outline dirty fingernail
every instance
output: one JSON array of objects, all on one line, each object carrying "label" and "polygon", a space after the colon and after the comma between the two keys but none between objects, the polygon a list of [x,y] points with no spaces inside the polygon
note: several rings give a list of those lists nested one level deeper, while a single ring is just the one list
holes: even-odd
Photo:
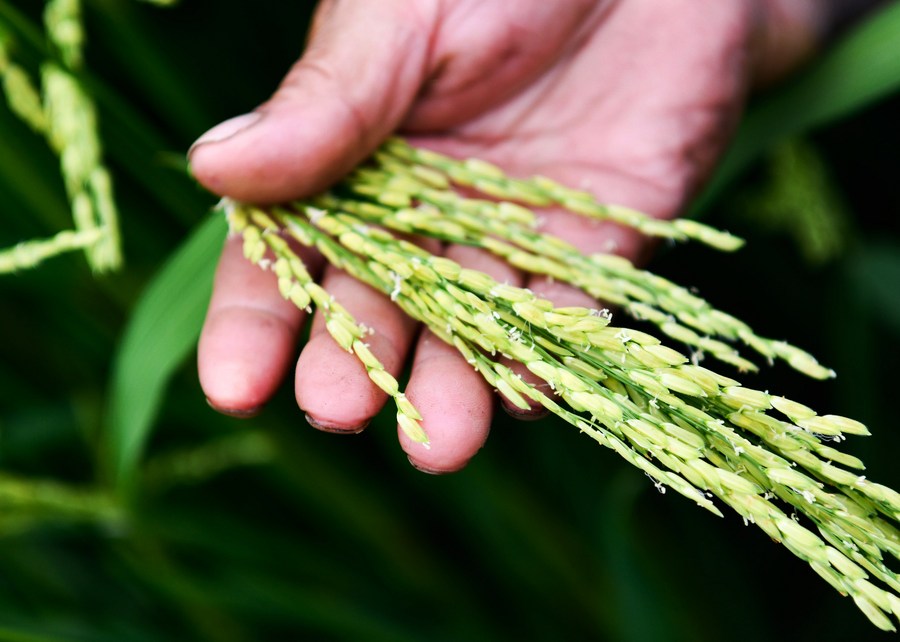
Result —
[{"label": "dirty fingernail", "polygon": [[533,421],[546,417],[549,411],[541,406],[535,407],[529,410],[523,410],[506,402],[505,400],[501,400],[501,406],[508,415],[516,419],[523,421]]},{"label": "dirty fingernail", "polygon": [[305,416],[308,423],[313,427],[321,431],[337,434],[357,434],[362,432],[369,424],[371,420],[366,420],[361,423],[354,426],[345,426],[337,425],[333,423],[319,420],[312,417],[307,413]]},{"label": "dirty fingernail", "polygon": [[262,410],[262,406],[258,406],[244,409],[242,408],[225,408],[217,405],[209,399],[207,397],[206,402],[213,410],[225,415],[236,418],[251,418],[259,414]]},{"label": "dirty fingernail", "polygon": [[408,456],[409,464],[414,468],[419,471],[427,474],[436,476],[449,474],[456,471],[444,470],[437,470],[423,465],[414,460],[413,458]]}]

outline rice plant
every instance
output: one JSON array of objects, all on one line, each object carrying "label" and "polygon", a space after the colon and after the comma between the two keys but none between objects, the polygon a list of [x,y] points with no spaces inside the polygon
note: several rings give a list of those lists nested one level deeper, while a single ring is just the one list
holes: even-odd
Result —
[{"label": "rice plant", "polygon": [[[0,203],[0,385],[0,639],[43,640],[481,639],[722,639],[868,639],[871,634],[853,604],[881,628],[893,627],[897,608],[895,491],[892,380],[900,315],[895,284],[900,275],[894,229],[867,211],[892,208],[891,193],[879,176],[894,169],[892,117],[870,107],[900,87],[894,47],[900,21],[896,6],[847,35],[805,72],[751,104],[730,152],[690,218],[664,224],[544,179],[513,180],[485,162],[440,156],[393,138],[331,192],[277,207],[229,202],[201,220],[215,200],[190,181],[182,152],[204,128],[257,100],[283,75],[313,3],[277,3],[252,11],[238,1],[51,0],[40,4],[0,0]],[[253,260],[274,273],[287,300],[328,311],[328,330],[394,401],[366,433],[349,442],[302,429],[293,400],[277,398],[258,419],[240,425],[207,409],[191,363],[227,221]],[[416,409],[366,346],[370,333],[311,279],[291,248],[311,245],[452,343],[511,405],[547,407],[553,416],[525,427],[498,417],[491,442],[463,474],[431,479],[410,470],[393,442],[394,422],[423,443],[429,438]],[[774,203],[756,184],[769,151],[786,140],[802,140],[805,158],[818,149],[857,218],[822,272],[808,272],[789,255],[762,248],[754,223],[740,230],[748,246],[717,264],[765,284],[766,315],[741,302],[748,287],[722,287],[704,276],[709,253],[680,247],[681,241],[735,251],[743,241],[710,225],[743,208],[742,190]],[[613,256],[583,256],[567,244],[540,233],[532,210],[547,203],[623,224],[674,243],[646,271]],[[531,292],[499,283],[399,240],[410,232],[486,248],[517,267],[572,282],[611,309],[556,308]],[[505,353],[544,383],[530,384],[496,361]],[[786,178],[777,186],[780,202],[797,203]],[[823,357],[822,365],[808,352],[771,336],[786,336]],[[821,381],[805,389],[792,369]],[[700,288],[719,309],[676,281]],[[755,537],[758,527],[783,547]],[[852,600],[833,600],[832,587]],[[803,238],[799,219],[790,234]]]}]

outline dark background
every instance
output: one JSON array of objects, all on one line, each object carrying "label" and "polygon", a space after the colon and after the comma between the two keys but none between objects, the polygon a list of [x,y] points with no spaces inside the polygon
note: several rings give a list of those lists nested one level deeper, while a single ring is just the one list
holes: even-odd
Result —
[{"label": "dark background", "polygon": [[[80,254],[55,258],[34,271],[0,276],[0,640],[183,640],[862,640],[886,638],[799,560],[731,513],[719,520],[676,496],[659,494],[645,477],[559,420],[519,423],[500,417],[486,446],[464,472],[440,478],[411,470],[396,443],[390,416],[353,439],[321,434],[307,426],[286,387],[258,418],[243,422],[218,416],[205,406],[190,357],[175,374],[160,405],[135,489],[123,516],[49,508],[16,481],[45,480],[109,502],[109,476],[102,466],[114,356],[143,289],[215,202],[186,177],[183,152],[203,130],[264,100],[302,49],[310,3],[189,0],[165,10],[123,0],[86,1],[88,81],[100,103],[103,140],[116,182],[127,264],[120,273],[94,278]],[[900,97],[897,93],[824,127],[779,141],[705,207],[704,219],[748,238],[746,249],[729,256],[696,247],[662,248],[650,267],[752,324],[762,334],[799,343],[839,372],[832,382],[810,382],[784,367],[769,368],[745,383],[867,422],[874,436],[843,444],[867,463],[869,478],[898,486],[897,365],[900,354],[900,133],[896,124]],[[56,161],[44,144],[0,106],[0,248],[71,226]],[[20,16],[17,57],[33,71],[44,53],[22,33],[39,29],[40,2],[2,3],[1,17]]]}]

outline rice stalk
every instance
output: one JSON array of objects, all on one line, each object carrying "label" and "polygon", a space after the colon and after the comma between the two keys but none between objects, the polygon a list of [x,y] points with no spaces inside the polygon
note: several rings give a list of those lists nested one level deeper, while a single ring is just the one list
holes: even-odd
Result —
[{"label": "rice stalk", "polygon": [[111,177],[103,163],[95,103],[77,76],[83,65],[84,33],[79,0],[48,0],[44,13],[44,26],[47,37],[58,57],[41,64],[39,86],[26,71],[11,58],[14,43],[9,31],[0,23],[0,78],[9,109],[36,133],[43,136],[59,159],[64,185],[72,210],[74,234],[61,233],[48,241],[27,241],[2,252],[6,262],[0,267],[0,273],[34,267],[47,258],[78,247],[83,250],[92,270],[99,273],[118,269],[122,262],[120,233]]}]

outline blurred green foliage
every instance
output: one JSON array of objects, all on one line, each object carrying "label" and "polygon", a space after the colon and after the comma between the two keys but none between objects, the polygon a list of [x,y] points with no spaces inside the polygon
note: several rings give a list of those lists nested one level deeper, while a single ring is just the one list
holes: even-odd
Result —
[{"label": "blurred green foliage", "polygon": [[[856,610],[789,554],[731,516],[720,521],[680,499],[658,494],[646,478],[553,419],[527,425],[500,419],[487,446],[463,474],[429,478],[411,469],[398,448],[389,415],[352,440],[319,433],[306,426],[287,390],[250,423],[221,417],[206,407],[190,359],[223,226],[207,214],[214,203],[184,173],[183,150],[207,127],[261,101],[300,52],[312,3],[187,0],[167,10],[128,0],[86,0],[86,84],[98,103],[102,134],[119,201],[126,268],[97,278],[76,253],[0,281],[0,640],[38,641],[277,640],[860,640],[880,637]],[[771,335],[798,342],[840,373],[835,381],[811,384],[783,368],[766,371],[747,384],[782,392],[821,409],[862,419],[875,435],[847,447],[869,464],[868,476],[897,486],[896,364],[900,355],[900,156],[898,66],[892,43],[900,41],[900,7],[896,3],[841,42],[805,73],[755,102],[722,172],[700,204],[712,222],[749,238],[747,249],[722,257],[698,248],[663,249],[653,267]],[[69,222],[64,186],[53,154],[26,126],[0,107],[0,247],[63,230]],[[841,202],[840,252],[813,266],[802,259],[784,230],[810,230],[800,219],[804,192],[823,197],[815,181],[827,181],[827,203]],[[0,18],[13,35],[17,61],[32,69],[48,53],[39,28],[42,2],[0,2]],[[773,227],[746,213],[750,202],[772,219],[779,211],[792,222]],[[792,169],[784,174],[785,141],[796,137]]]},{"label": "blurred green foliage", "polygon": [[801,140],[789,140],[780,144],[771,152],[767,168],[767,186],[748,198],[746,216],[765,229],[785,234],[793,239],[796,249],[809,264],[820,266],[837,258],[846,250],[845,246],[851,239],[849,216],[836,188],[832,184],[821,157],[811,145]]}]

